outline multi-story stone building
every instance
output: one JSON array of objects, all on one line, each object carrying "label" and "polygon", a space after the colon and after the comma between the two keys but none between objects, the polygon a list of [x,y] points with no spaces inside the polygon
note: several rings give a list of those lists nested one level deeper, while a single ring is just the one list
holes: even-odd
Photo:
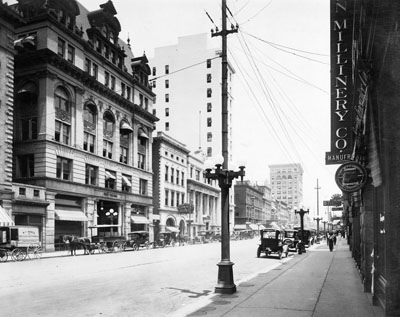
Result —
[{"label": "multi-story stone building", "polygon": [[[53,250],[55,239],[64,234],[91,236],[124,235],[141,225],[152,232],[152,134],[157,118],[151,113],[155,95],[148,84],[150,69],[146,56],[134,57],[128,45],[118,38],[121,28],[112,1],[105,2],[98,10],[90,12],[74,0],[64,0],[48,2],[44,5],[37,1],[27,0],[12,6],[25,20],[25,24],[18,24],[15,29],[17,35],[15,63],[14,160],[13,178],[15,183],[28,185],[26,192],[42,195],[40,188],[44,188],[46,206],[31,204],[30,197],[13,209],[15,224],[40,226],[43,247],[47,250]],[[19,201],[23,199],[23,191],[19,190]]]},{"label": "multi-story stone building", "polygon": [[153,162],[154,176],[153,180],[154,210],[153,208],[154,220],[157,217],[155,232],[168,231],[185,236],[192,240],[196,237],[203,231],[211,231],[218,232],[220,229],[220,215],[219,196],[220,190],[216,187],[216,182],[208,183],[204,178],[204,157],[199,153],[190,153],[186,146],[175,139],[162,132],[158,132],[156,137],[153,138]]},{"label": "multi-story stone building", "polygon": [[301,164],[275,164],[269,165],[270,173],[270,181],[272,194],[272,198],[281,201],[285,202],[289,208],[297,208],[302,205],[303,199],[303,170]]},{"label": "multi-story stone building", "polygon": [[[177,45],[155,48],[154,57],[150,60],[152,67],[152,78],[153,90],[158,95],[154,108],[160,120],[157,124],[157,131],[163,131],[187,145],[191,151],[203,149],[208,157],[222,154],[221,97],[221,65],[219,44],[219,40],[212,39],[210,34],[199,34],[189,36],[179,37]],[[228,135],[228,151],[232,154],[232,79],[235,72],[232,66],[228,63],[228,124],[229,128]]]}]

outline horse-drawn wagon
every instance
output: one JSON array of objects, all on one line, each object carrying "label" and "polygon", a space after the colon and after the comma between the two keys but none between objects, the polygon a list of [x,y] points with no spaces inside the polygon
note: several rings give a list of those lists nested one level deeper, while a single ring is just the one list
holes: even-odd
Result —
[{"label": "horse-drawn wagon", "polygon": [[4,262],[8,260],[8,256],[11,256],[12,260],[17,261],[21,261],[28,257],[28,258],[33,259],[40,259],[42,252],[41,244],[39,238],[39,228],[32,226],[12,226],[10,227],[0,227],[0,261]]},{"label": "horse-drawn wagon", "polygon": [[98,230],[96,235],[92,236],[92,243],[94,243],[96,248],[103,252],[107,253],[112,252],[123,251],[125,247],[126,243],[126,238],[123,236],[113,232],[112,229],[118,226],[116,225],[99,225],[90,227],[88,228],[92,230],[92,234],[94,229],[107,228],[111,228],[111,232],[106,232]]}]

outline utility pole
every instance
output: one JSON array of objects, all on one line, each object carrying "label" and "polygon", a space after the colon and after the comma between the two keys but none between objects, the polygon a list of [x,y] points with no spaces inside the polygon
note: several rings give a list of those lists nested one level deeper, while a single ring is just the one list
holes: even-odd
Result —
[{"label": "utility pole", "polygon": [[[234,284],[233,273],[233,264],[230,260],[230,241],[229,218],[229,189],[231,185],[229,182],[220,181],[221,193],[221,260],[218,264],[218,282],[215,288],[215,293],[232,294],[236,292],[236,285]],[[222,29],[220,32],[212,30],[211,32],[212,37],[217,36],[222,36],[222,52],[221,56],[222,60],[222,129],[222,153],[224,160],[222,164],[222,171],[229,171],[228,164],[229,157],[228,148],[228,100],[227,81],[228,75],[227,48],[227,34],[238,32],[238,26],[230,28],[232,29],[227,31],[227,20],[226,22],[227,11],[226,0],[222,0]]]}]

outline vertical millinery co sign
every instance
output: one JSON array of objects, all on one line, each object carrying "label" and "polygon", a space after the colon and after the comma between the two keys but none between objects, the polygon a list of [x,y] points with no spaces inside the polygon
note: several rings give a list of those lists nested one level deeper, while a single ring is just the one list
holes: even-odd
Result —
[{"label": "vertical millinery co sign", "polygon": [[353,134],[352,130],[353,124],[353,96],[354,92],[353,85],[353,61],[352,57],[353,15],[353,0],[331,0],[330,16],[331,52],[331,151],[326,153],[326,164],[340,164],[351,160],[353,147]]}]

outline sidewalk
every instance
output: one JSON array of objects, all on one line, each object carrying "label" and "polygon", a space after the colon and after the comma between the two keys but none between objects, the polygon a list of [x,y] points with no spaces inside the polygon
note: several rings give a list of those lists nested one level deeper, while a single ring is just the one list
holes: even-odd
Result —
[{"label": "sidewalk", "polygon": [[372,306],[370,294],[364,293],[360,278],[349,250],[346,240],[342,238],[338,241],[334,251],[330,252],[328,247],[324,241],[309,248],[305,254],[295,255],[293,259],[264,274],[260,274],[255,278],[237,285],[237,293],[230,295],[215,294],[208,305],[186,313],[185,316],[246,316],[250,317],[257,316],[282,316],[286,317],[319,316],[323,317],[336,316],[370,317],[375,316],[384,316],[383,310],[377,306]]}]

